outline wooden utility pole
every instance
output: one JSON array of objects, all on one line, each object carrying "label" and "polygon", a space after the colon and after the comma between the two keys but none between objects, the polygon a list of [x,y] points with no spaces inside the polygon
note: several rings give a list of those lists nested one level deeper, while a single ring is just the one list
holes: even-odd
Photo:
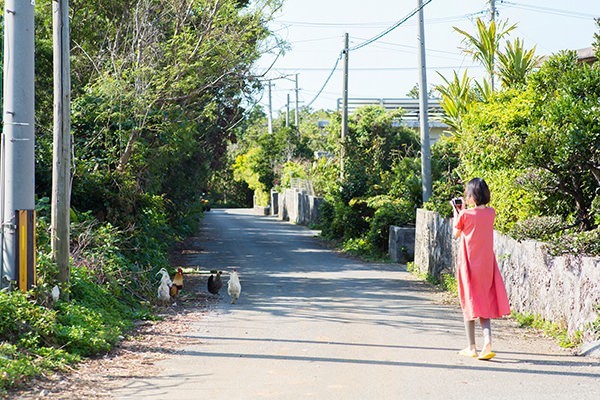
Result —
[{"label": "wooden utility pole", "polygon": [[62,298],[68,300],[68,285],[70,278],[69,253],[70,233],[70,206],[71,184],[71,143],[70,120],[70,67],[69,56],[70,52],[69,33],[69,5],[68,0],[53,0],[53,8],[54,94],[53,157],[51,220],[51,233],[52,255],[58,267]]},{"label": "wooden utility pole", "polygon": [[344,33],[344,47],[342,52],[343,60],[343,73],[342,96],[342,115],[341,138],[340,163],[340,176],[342,180],[344,177],[344,169],[345,147],[345,139],[347,135],[348,113],[348,75],[349,53],[349,33]]},{"label": "wooden utility pole", "polygon": [[418,38],[419,42],[419,69],[420,73],[419,94],[419,107],[421,146],[421,164],[422,186],[422,194],[423,202],[425,202],[431,197],[432,191],[431,163],[428,112],[428,97],[427,88],[426,65],[423,12],[423,4],[422,0],[417,1],[419,10],[418,14],[419,30]]}]

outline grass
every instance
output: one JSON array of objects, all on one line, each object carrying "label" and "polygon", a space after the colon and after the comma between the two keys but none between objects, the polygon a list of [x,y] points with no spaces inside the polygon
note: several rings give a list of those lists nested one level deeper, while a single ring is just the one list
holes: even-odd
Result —
[{"label": "grass", "polygon": [[557,323],[547,321],[540,316],[532,313],[518,313],[513,311],[510,316],[517,321],[521,327],[528,327],[536,329],[540,331],[545,335],[554,338],[562,348],[575,348],[581,344],[581,332],[576,332],[573,338],[568,333],[566,328]]}]

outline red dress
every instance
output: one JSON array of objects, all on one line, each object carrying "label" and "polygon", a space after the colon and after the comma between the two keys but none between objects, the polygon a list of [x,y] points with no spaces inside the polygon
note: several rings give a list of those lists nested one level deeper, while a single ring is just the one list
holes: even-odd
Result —
[{"label": "red dress", "polygon": [[497,318],[510,314],[510,309],[506,290],[498,266],[493,247],[493,227],[495,216],[495,209],[488,207],[483,208],[474,208],[461,211],[455,222],[455,228],[462,231],[457,266],[457,280],[459,297],[465,320],[473,320],[477,318]]}]

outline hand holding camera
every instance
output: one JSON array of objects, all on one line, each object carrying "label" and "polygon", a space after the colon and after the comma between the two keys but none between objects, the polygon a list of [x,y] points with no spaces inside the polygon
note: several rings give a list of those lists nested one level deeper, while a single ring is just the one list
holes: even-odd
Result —
[{"label": "hand holding camera", "polygon": [[454,198],[451,200],[451,204],[455,212],[460,212],[464,207],[463,199],[461,198]]}]

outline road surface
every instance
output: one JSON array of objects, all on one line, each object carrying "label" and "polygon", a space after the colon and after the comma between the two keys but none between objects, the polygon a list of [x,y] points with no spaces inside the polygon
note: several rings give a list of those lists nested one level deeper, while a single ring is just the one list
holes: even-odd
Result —
[{"label": "road surface", "polygon": [[[241,297],[237,304],[231,305],[225,289],[215,308],[186,334],[201,341],[158,363],[161,373],[156,377],[131,380],[113,394],[117,399],[345,399],[600,399],[600,366],[597,359],[573,356],[546,339],[526,334],[506,321],[492,321],[494,348],[499,355],[489,362],[458,356],[457,351],[466,345],[460,310],[454,305],[443,305],[427,285],[416,280],[402,265],[363,263],[324,248],[315,237],[317,232],[268,217],[254,215],[248,210],[213,210],[203,219],[204,252],[192,256],[189,263],[201,265],[203,269],[238,269],[242,285]],[[482,337],[477,326],[478,345]]]}]

